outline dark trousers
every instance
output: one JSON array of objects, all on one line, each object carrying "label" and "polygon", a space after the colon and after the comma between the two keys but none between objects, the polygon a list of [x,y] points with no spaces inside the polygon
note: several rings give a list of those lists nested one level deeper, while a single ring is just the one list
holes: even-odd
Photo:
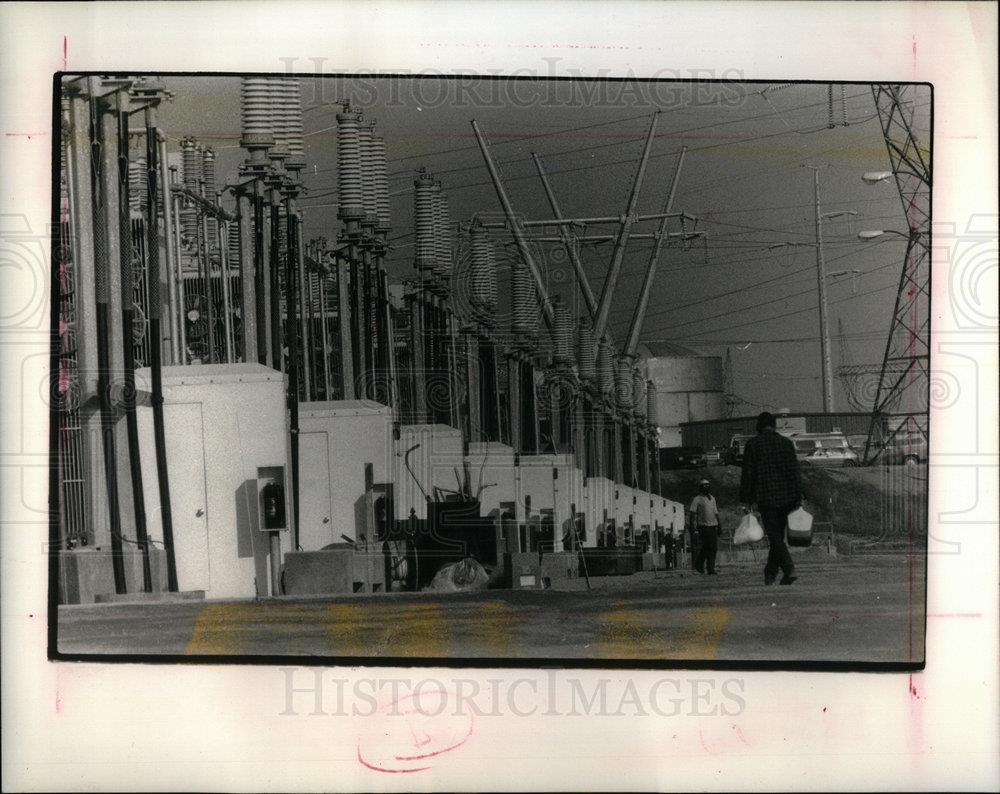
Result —
[{"label": "dark trousers", "polygon": [[695,569],[702,572],[714,573],[718,544],[719,526],[698,526],[699,547],[695,561]]},{"label": "dark trousers", "polygon": [[782,507],[769,507],[759,506],[764,531],[769,541],[769,552],[764,571],[765,579],[775,579],[780,568],[786,578],[794,573],[794,564],[785,542],[785,532],[788,516],[795,506],[791,505]]}]

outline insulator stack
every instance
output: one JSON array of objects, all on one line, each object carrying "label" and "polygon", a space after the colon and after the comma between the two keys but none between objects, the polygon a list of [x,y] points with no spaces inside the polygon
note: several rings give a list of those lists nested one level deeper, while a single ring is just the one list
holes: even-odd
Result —
[{"label": "insulator stack", "polygon": [[[216,200],[215,153],[211,148],[205,148],[202,154],[202,166],[203,194],[206,199],[214,204]],[[217,220],[209,215],[206,220],[208,240],[207,245],[210,250],[217,250],[218,231]]]},{"label": "insulator stack", "polygon": [[361,148],[359,132],[361,113],[346,110],[337,116],[338,172],[338,217],[342,219],[359,220],[364,214],[363,187]]},{"label": "insulator stack", "polygon": [[526,265],[519,259],[515,259],[512,264],[511,271],[511,283],[512,318],[511,329],[514,334],[527,337],[533,337],[535,333],[535,321],[537,314],[536,290],[530,273]]},{"label": "insulator stack", "polygon": [[577,330],[576,350],[578,374],[582,380],[593,382],[597,376],[597,353],[590,322],[584,319],[579,322]]},{"label": "insulator stack", "polygon": [[441,189],[440,182],[435,182],[435,200],[436,258],[435,272],[440,279],[444,280],[450,277],[452,266],[452,251],[451,226],[448,199]]},{"label": "insulator stack", "polygon": [[487,231],[482,226],[474,226],[471,231],[471,251],[469,276],[470,280],[470,299],[474,309],[479,314],[489,314],[491,308],[489,279],[491,264],[489,255],[490,251],[490,242]]},{"label": "insulator stack", "polygon": [[558,297],[554,299],[553,324],[552,328],[554,345],[553,356],[553,362],[557,365],[569,366],[573,359],[573,319],[570,309]]},{"label": "insulator stack", "polygon": [[647,406],[646,403],[646,381],[638,369],[633,369],[632,374],[632,397],[635,413],[639,416],[645,416]]},{"label": "insulator stack", "polygon": [[374,179],[377,215],[378,221],[377,225],[380,230],[388,230],[391,225],[385,141],[381,136],[373,135],[371,140],[374,154]]},{"label": "insulator stack", "polygon": [[629,409],[633,407],[634,400],[632,390],[633,385],[631,364],[626,360],[620,360],[617,365],[616,372],[616,397],[619,407],[623,409]]},{"label": "insulator stack", "polygon": [[434,269],[436,254],[435,230],[434,195],[434,180],[430,174],[422,173],[414,183],[414,219],[416,244],[415,249],[415,267],[422,272],[428,272]]},{"label": "insulator stack", "polygon": [[285,87],[282,78],[270,78],[267,82],[268,110],[269,123],[274,135],[274,145],[268,153],[273,165],[281,169],[289,154],[289,134],[288,121],[285,103]]},{"label": "insulator stack", "polygon": [[374,225],[377,221],[377,203],[375,183],[375,153],[372,139],[373,131],[371,123],[363,123],[359,129],[359,136],[362,182],[362,200],[365,222]]},{"label": "insulator stack", "polygon": [[600,340],[597,346],[597,362],[596,360],[598,388],[603,394],[609,396],[613,393],[615,385],[614,362],[613,349],[610,341],[605,337]]},{"label": "insulator stack", "polygon": [[282,82],[284,103],[283,105],[288,158],[286,162],[286,168],[294,173],[298,174],[306,165],[304,150],[303,125],[301,99],[301,86],[296,78],[285,78]]},{"label": "insulator stack", "polygon": [[227,245],[229,268],[237,268],[240,264],[240,252],[239,229],[237,224],[233,223],[229,225]]},{"label": "insulator stack", "polygon": [[247,164],[250,168],[260,170],[268,165],[267,151],[274,145],[273,129],[271,125],[269,79],[264,77],[243,77],[241,89],[241,110],[242,132],[240,145],[248,151],[250,156]]},{"label": "insulator stack", "polygon": [[495,313],[498,301],[498,294],[497,271],[495,251],[491,242],[487,250],[488,258],[488,275],[487,286],[488,304],[491,314]]},{"label": "insulator stack", "polygon": [[657,392],[656,385],[653,380],[646,381],[646,418],[649,423],[654,425],[658,424],[658,415]]},{"label": "insulator stack", "polygon": [[[202,160],[195,142],[193,138],[186,138],[181,141],[182,159],[182,179],[185,189],[194,193],[200,193],[200,185],[202,178]],[[184,236],[193,244],[198,235],[198,213],[196,207],[188,205],[183,209],[181,217]]]},{"label": "insulator stack", "polygon": [[128,168],[129,198],[130,211],[138,213],[144,212],[146,208],[147,182],[146,159],[143,155],[130,159]]}]

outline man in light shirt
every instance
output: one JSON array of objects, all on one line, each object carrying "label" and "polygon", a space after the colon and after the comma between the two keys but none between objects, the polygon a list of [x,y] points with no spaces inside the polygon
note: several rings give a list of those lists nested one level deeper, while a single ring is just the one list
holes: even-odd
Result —
[{"label": "man in light shirt", "polygon": [[691,526],[697,533],[699,547],[694,563],[694,567],[699,573],[716,574],[715,565],[718,546],[719,526],[718,507],[715,499],[711,492],[711,487],[708,479],[702,479],[699,484],[699,493],[692,502],[689,511],[691,518]]}]

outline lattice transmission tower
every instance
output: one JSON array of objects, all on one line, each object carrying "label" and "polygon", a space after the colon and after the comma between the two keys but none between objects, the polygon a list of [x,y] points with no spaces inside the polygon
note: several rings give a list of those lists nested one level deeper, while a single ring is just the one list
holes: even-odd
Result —
[{"label": "lattice transmission tower", "polygon": [[[872,417],[864,457],[868,462],[899,433],[918,433],[927,438],[930,344],[930,298],[929,289],[931,234],[930,214],[932,174],[929,150],[921,146],[914,129],[914,116],[923,94],[918,86],[895,84],[875,84],[872,90],[891,165],[891,171],[899,191],[907,224],[907,243],[877,389],[872,407]],[[888,435],[882,432],[885,420],[889,420]]]}]

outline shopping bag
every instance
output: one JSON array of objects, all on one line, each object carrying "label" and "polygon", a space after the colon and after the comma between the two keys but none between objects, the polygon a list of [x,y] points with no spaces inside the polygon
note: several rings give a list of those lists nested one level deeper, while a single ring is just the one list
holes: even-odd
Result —
[{"label": "shopping bag", "polygon": [[763,539],[764,533],[762,528],[756,517],[753,513],[747,513],[743,517],[740,523],[734,532],[733,543],[736,545],[741,545],[749,543],[757,542]]},{"label": "shopping bag", "polygon": [[813,516],[801,507],[800,507],[788,514],[787,523],[787,539],[788,545],[793,546],[807,547],[811,545],[812,537],[812,528]]}]

